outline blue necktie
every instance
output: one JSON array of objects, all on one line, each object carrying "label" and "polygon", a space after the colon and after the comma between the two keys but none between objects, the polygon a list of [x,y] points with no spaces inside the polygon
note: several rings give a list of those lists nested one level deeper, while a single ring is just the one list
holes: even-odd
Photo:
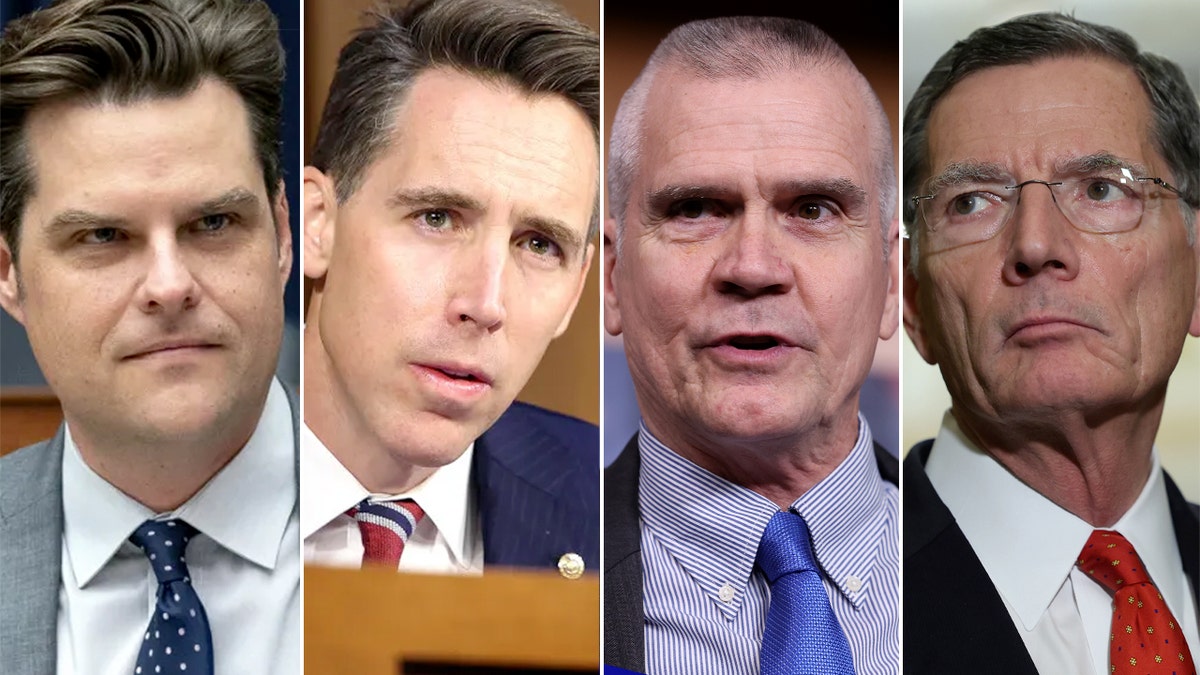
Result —
[{"label": "blue necktie", "polygon": [[780,511],[771,518],[760,542],[756,561],[771,587],[769,608],[761,649],[761,675],[854,675],[853,660],[848,642],[832,610],[822,580],[822,574],[812,552],[808,529],[802,517],[790,511]]},{"label": "blue necktie", "polygon": [[204,675],[213,675],[212,640],[208,620],[199,598],[191,583],[184,557],[185,547],[198,531],[183,520],[146,521],[130,537],[130,541],[142,549],[147,556],[159,583],[156,606],[139,652],[134,675],[173,674],[182,673]]}]

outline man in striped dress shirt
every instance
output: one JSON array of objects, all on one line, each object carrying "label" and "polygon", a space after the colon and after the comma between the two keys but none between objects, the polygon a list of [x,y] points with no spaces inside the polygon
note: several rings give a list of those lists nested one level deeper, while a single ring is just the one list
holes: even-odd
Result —
[{"label": "man in striped dress shirt", "polygon": [[[605,475],[605,662],[625,669],[657,674],[749,674],[763,672],[812,672],[769,668],[763,634],[771,622],[772,589],[755,558],[768,523],[783,509],[804,518],[824,593],[821,604],[854,660],[819,672],[895,673],[898,666],[898,501],[895,460],[875,444],[857,403],[878,342],[897,329],[896,184],[888,120],[872,90],[839,46],[817,28],[794,19],[730,18],[687,23],[667,36],[621,103],[614,122],[608,171],[610,215],[605,225],[605,321],[608,332],[622,335],[643,418],[640,431]],[[824,659],[825,655],[802,639],[786,644],[787,657]]]}]

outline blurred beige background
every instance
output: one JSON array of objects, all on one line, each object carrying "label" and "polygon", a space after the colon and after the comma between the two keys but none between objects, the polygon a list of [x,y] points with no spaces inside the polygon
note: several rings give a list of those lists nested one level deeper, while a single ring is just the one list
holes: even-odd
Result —
[{"label": "blurred beige background", "polygon": [[[518,398],[523,400],[599,424],[600,380],[599,376],[600,292],[598,272],[601,265],[597,241],[597,248],[584,290],[568,331],[551,344],[539,367]],[[361,25],[363,12],[380,5],[379,0],[306,0],[304,11],[304,159],[307,163],[340,49],[354,30]],[[600,25],[600,10],[598,0],[558,0],[570,13],[598,32]]]},{"label": "blurred beige background", "polygon": [[[1130,3],[1123,0],[1094,0],[1089,3],[997,0],[963,0],[953,5],[935,0],[906,0],[904,7],[904,98],[906,103],[932,64],[956,41],[967,36],[973,29],[1026,13],[1057,10],[1072,13],[1078,18],[1117,27],[1131,34],[1144,49],[1173,59],[1185,69],[1194,91],[1200,91],[1200,51],[1197,47],[1196,27],[1200,27],[1200,2],[1189,0]],[[1163,464],[1191,502],[1200,501],[1200,339],[1188,338],[1181,360],[1171,380],[1163,419],[1156,442]],[[944,412],[949,406],[949,398],[938,369],[925,363],[906,336],[903,345],[902,387],[903,445],[906,450],[919,441],[935,436]]]}]

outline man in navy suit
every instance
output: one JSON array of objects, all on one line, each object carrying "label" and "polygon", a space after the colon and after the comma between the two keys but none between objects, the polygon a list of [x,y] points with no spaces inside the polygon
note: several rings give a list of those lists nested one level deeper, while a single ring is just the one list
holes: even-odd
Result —
[{"label": "man in navy suit", "polygon": [[[596,34],[550,5],[482,0],[434,0],[380,14],[342,50],[304,182],[304,272],[314,281],[305,330],[305,413],[302,524],[307,561],[354,568],[364,562],[383,562],[405,571],[472,573],[493,565],[555,568],[570,577],[599,563],[598,434],[595,426],[515,401],[552,339],[564,332],[584,286],[597,227],[599,48]],[[405,541],[389,558],[376,558],[369,512],[400,513],[390,521]]]},{"label": "man in navy suit", "polygon": [[953,401],[938,436],[915,447],[905,462],[905,673],[1090,673],[1131,672],[1195,672],[1200,519],[1162,469],[1154,445],[1168,385],[1187,335],[1200,335],[1200,253],[1195,230],[1200,200],[1200,110],[1180,68],[1166,59],[1142,52],[1126,33],[1058,14],[1034,14],[977,31],[946,53],[928,74],[908,106],[904,126],[906,213],[911,238],[906,241],[905,328],[923,358],[939,366]]}]

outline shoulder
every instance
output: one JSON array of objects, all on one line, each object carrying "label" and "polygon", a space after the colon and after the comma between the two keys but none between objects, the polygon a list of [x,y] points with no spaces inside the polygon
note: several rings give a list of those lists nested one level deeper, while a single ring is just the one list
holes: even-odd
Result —
[{"label": "shoulder", "polygon": [[597,426],[586,421],[523,402],[514,402],[489,430],[487,434],[515,434],[521,436],[537,436],[547,441],[559,444],[574,453],[582,455],[590,453],[590,459],[599,462],[599,430]]},{"label": "shoulder", "polygon": [[33,477],[56,473],[60,470],[63,447],[63,433],[62,428],[54,437],[19,449],[0,457],[0,481],[6,482],[13,481],[27,482]]}]

